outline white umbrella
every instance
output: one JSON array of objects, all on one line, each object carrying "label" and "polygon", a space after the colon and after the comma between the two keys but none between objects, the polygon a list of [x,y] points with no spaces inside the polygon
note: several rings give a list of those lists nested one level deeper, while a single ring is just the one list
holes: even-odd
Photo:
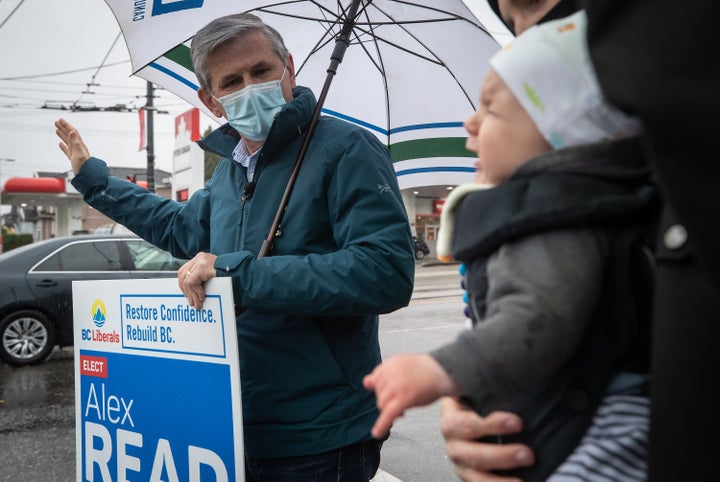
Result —
[{"label": "white umbrella", "polygon": [[[461,0],[433,0],[417,1],[363,0],[350,39],[350,46],[324,103],[324,112],[358,123],[373,131],[389,146],[413,139],[443,138],[446,129],[451,129],[453,136],[464,137],[460,124],[475,109],[480,86],[487,70],[487,60],[500,47]],[[266,0],[158,0],[143,2],[129,2],[125,0],[106,0],[119,23],[131,57],[133,73],[162,87],[209,113],[197,98],[198,83],[192,69],[189,52],[190,40],[194,33],[213,19],[226,14],[249,11],[257,15],[280,32],[296,62],[298,84],[308,86],[317,94],[321,91],[333,48],[350,1],[330,0],[321,1],[303,0],[270,2]],[[454,158],[458,153],[458,141],[443,146],[424,143],[416,144],[420,151],[432,148],[440,157],[444,152]],[[400,144],[393,159],[410,158],[419,153],[412,145]]]},{"label": "white umbrella", "polygon": [[[488,68],[488,60],[500,47],[462,0],[433,0],[411,1],[376,0],[317,0],[270,1],[266,0],[159,0],[139,2],[123,0],[106,0],[119,23],[128,47],[135,75],[159,85],[207,112],[197,97],[198,82],[193,72],[189,52],[190,41],[195,32],[217,17],[237,12],[252,12],[279,31],[295,60],[298,84],[308,86],[317,94],[324,113],[356,123],[374,132],[390,149],[401,188],[443,182],[442,173],[472,172],[473,154],[465,150],[462,122],[475,110],[480,87]],[[349,48],[336,74],[327,74],[332,54],[344,24]],[[327,87],[334,75],[332,88]]]}]

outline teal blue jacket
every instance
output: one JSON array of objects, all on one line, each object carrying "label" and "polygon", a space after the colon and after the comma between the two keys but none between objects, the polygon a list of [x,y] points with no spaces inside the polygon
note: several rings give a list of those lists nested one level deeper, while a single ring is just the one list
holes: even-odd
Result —
[{"label": "teal blue jacket", "polygon": [[253,179],[256,184],[253,195],[243,202],[247,170],[230,157],[239,137],[227,124],[200,141],[202,148],[222,155],[213,177],[185,203],[165,199],[127,181],[110,176],[105,162],[93,157],[86,162],[72,181],[87,203],[154,244],[179,257],[190,258],[202,250],[216,255],[217,276],[232,276],[235,304],[248,309],[237,318],[246,453],[254,457],[285,457],[319,453],[370,438],[369,430],[377,416],[374,394],[362,388],[362,378],[381,361],[378,339],[378,314],[390,312],[408,304],[413,287],[414,261],[410,228],[387,148],[366,130],[334,118],[321,116],[296,182],[270,256],[255,258],[269,231],[317,101],[309,89],[297,87],[293,98],[278,115],[262,150]]}]

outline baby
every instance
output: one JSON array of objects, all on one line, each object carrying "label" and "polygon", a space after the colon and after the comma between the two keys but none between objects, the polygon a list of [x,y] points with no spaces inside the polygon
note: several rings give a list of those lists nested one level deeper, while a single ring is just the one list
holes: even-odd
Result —
[{"label": "baby", "polygon": [[[644,480],[648,417],[646,352],[635,299],[621,293],[635,293],[629,260],[655,205],[656,195],[638,140],[639,124],[604,101],[596,80],[585,42],[585,13],[581,11],[571,16],[530,28],[490,60],[491,68],[481,88],[479,108],[466,122],[467,148],[478,153],[476,189],[463,187],[447,200],[441,228],[445,241],[438,245],[438,253],[465,262],[469,313],[474,328],[461,334],[456,341],[429,354],[405,354],[389,358],[364,379],[365,388],[375,391],[380,414],[371,433],[378,438],[387,434],[394,420],[409,408],[429,404],[443,396],[457,396],[481,414],[496,410],[511,410],[522,415],[527,442],[536,453],[537,465],[521,475],[527,480],[546,480],[578,445],[584,433],[592,445],[601,440],[600,460],[628,459],[630,467],[615,475],[623,480]],[[624,429],[614,433],[597,433],[587,428],[601,426],[599,417],[621,423]],[[583,444],[573,456],[583,456]],[[446,221],[456,222],[453,230]]]}]

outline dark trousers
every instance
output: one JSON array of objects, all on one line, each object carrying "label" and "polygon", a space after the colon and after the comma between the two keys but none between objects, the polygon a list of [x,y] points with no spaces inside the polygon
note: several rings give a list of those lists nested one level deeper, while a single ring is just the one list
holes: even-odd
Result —
[{"label": "dark trousers", "polygon": [[381,441],[372,440],[365,442],[358,443],[320,454],[304,456],[273,458],[254,458],[245,456],[245,474],[246,482],[366,482],[374,477],[379,467],[380,457]]}]

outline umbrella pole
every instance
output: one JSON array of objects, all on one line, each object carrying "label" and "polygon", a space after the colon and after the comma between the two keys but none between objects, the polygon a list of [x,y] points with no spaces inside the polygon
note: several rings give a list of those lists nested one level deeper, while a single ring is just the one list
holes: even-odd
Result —
[{"label": "umbrella pole", "polygon": [[301,166],[307,151],[309,143],[321,114],[321,111],[331,83],[339,65],[342,61],[346,50],[350,42],[350,35],[354,27],[360,0],[354,0],[348,10],[341,32],[337,37],[335,46],[331,56],[331,61],[327,71],[327,75],[309,126],[294,167],[282,197],[272,225],[266,238],[262,244],[256,259],[260,259],[270,254],[274,237],[278,230]]}]

